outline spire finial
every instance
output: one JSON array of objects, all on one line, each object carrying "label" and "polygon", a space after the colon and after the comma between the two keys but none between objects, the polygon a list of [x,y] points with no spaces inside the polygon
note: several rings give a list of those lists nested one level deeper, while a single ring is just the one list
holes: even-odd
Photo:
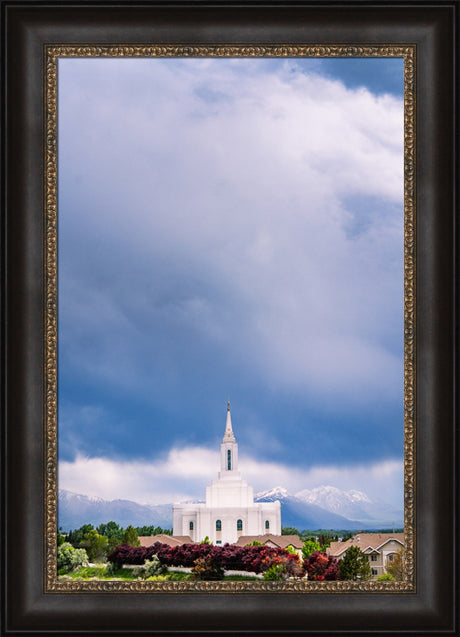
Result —
[{"label": "spire finial", "polygon": [[230,400],[228,400],[227,403],[227,409],[226,426],[224,436],[224,441],[228,441],[235,442],[235,440],[232,428],[230,409]]}]

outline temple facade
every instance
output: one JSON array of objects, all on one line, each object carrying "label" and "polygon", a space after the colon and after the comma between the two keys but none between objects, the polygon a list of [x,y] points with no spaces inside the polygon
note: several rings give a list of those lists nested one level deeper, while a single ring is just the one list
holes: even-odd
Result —
[{"label": "temple facade", "polygon": [[228,402],[225,432],[221,445],[220,468],[217,479],[212,481],[211,485],[207,487],[205,503],[187,504],[173,504],[173,536],[191,536],[193,541],[198,542],[208,537],[213,544],[220,545],[237,542],[240,536],[272,534],[281,536],[281,525],[280,502],[254,502],[253,488],[242,479],[238,467],[238,446],[232,428],[230,405]]}]

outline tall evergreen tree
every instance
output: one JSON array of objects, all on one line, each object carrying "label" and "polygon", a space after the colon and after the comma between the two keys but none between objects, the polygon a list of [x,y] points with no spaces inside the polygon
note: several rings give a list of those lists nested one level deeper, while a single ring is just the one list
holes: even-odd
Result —
[{"label": "tall evergreen tree", "polygon": [[359,547],[355,546],[351,546],[346,552],[339,564],[339,570],[340,578],[346,580],[355,580],[359,579],[366,580],[371,578],[371,570],[367,556],[363,553]]},{"label": "tall evergreen tree", "polygon": [[129,525],[126,529],[123,535],[122,542],[128,544],[132,546],[140,546],[140,543],[136,529],[131,525]]}]

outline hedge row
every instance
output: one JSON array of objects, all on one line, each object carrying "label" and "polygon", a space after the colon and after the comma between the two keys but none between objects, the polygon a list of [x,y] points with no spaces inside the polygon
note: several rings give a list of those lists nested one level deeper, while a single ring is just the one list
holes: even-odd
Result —
[{"label": "hedge row", "polygon": [[283,561],[297,567],[301,567],[299,556],[284,549],[265,546],[240,546],[227,544],[220,546],[191,543],[173,547],[156,541],[154,545],[147,547],[135,547],[125,544],[116,547],[108,556],[108,560],[118,567],[127,564],[142,565],[147,559],[151,559],[153,555],[157,555],[161,563],[167,566],[176,566],[193,567],[197,559],[211,556],[213,564],[226,570],[236,570],[260,573],[266,571],[273,563],[276,558],[283,558]]}]

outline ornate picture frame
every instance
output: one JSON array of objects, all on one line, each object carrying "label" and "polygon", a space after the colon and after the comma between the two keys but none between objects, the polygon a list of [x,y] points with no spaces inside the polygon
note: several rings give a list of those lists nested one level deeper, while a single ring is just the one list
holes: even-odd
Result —
[{"label": "ornate picture frame", "polygon": [[[453,508],[440,510],[435,494],[443,494],[442,502],[453,502],[451,488],[453,419],[453,243],[453,180],[452,176],[453,78],[452,11],[448,4],[430,11],[415,2],[409,11],[394,9],[393,14],[378,6],[343,7],[345,19],[339,22],[331,6],[258,4],[241,8],[230,3],[217,7],[203,3],[179,7],[174,2],[136,7],[104,5],[48,7],[39,2],[30,5],[5,2],[6,129],[5,271],[6,379],[6,455],[6,478],[8,591],[14,591],[20,605],[7,596],[7,630],[37,631],[45,629],[97,631],[103,630],[186,632],[193,620],[194,630],[279,631],[299,630],[306,633],[340,625],[341,630],[420,630],[428,625],[443,631],[453,617],[453,570],[426,579],[427,565],[435,562],[431,533],[453,540]],[[405,374],[405,502],[406,570],[403,582],[167,582],[58,582],[56,573],[57,489],[57,196],[56,64],[60,56],[201,56],[216,56],[395,56],[404,58],[405,70]],[[435,66],[440,76],[431,85],[423,78]],[[24,563],[34,563],[34,573],[24,584]],[[442,155],[435,166],[432,156],[434,137]],[[134,618],[131,608],[134,599],[138,612]],[[11,568],[13,556],[21,574]],[[22,555],[12,537],[20,539]],[[441,116],[441,101],[449,116]]]},{"label": "ornate picture frame", "polygon": [[[415,252],[415,144],[415,95],[416,49],[415,45],[351,46],[347,45],[311,46],[258,46],[219,45],[215,46],[92,46],[88,44],[81,46],[45,46],[46,66],[46,149],[45,184],[46,218],[45,279],[47,305],[45,322],[46,344],[46,394],[48,398],[46,424],[46,492],[47,566],[46,591],[158,591],[181,592],[201,590],[211,592],[337,592],[341,591],[392,592],[415,592],[415,400],[415,291],[416,275]],[[405,402],[404,424],[405,544],[405,571],[403,580],[394,582],[372,581],[311,581],[303,580],[280,582],[180,582],[58,581],[56,564],[58,488],[57,472],[58,462],[56,442],[58,434],[57,395],[57,354],[58,340],[57,309],[58,185],[57,181],[58,113],[58,59],[69,58],[147,58],[151,59],[178,58],[319,58],[402,58],[404,62],[404,217],[404,370]]]}]

